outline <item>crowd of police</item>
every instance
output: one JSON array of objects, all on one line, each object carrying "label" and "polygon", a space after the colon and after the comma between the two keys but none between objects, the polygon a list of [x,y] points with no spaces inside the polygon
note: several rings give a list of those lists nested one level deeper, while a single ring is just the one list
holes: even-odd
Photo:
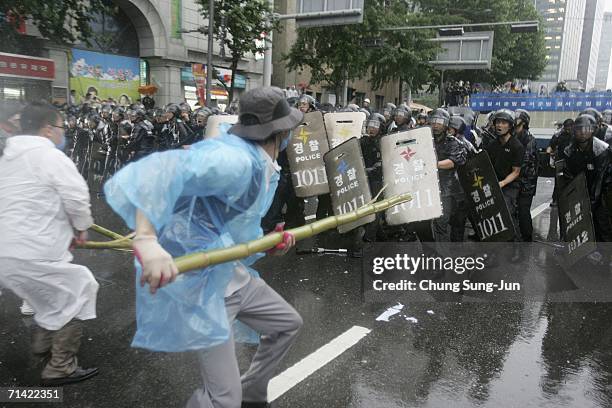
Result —
[{"label": "crowd of police", "polygon": [[142,104],[133,104],[127,107],[117,106],[111,103],[86,103],[76,106],[71,106],[66,112],[66,136],[67,140],[65,151],[75,163],[79,171],[89,183],[93,191],[100,192],[102,184],[119,169],[129,162],[134,161],[154,152],[180,148],[190,145],[202,139],[208,116],[216,114],[225,114],[218,110],[205,107],[193,111],[188,103],[169,104],[163,108],[146,109]]},{"label": "crowd of police", "polygon": [[[410,241],[416,239],[426,242],[461,242],[467,239],[465,228],[470,204],[466,199],[458,177],[458,170],[472,157],[481,151],[487,151],[514,224],[514,241],[530,242],[534,240],[531,207],[536,192],[540,167],[538,147],[535,138],[529,130],[531,118],[528,111],[521,109],[513,111],[505,109],[489,113],[483,126],[477,126],[478,114],[468,109],[438,108],[429,113],[411,111],[407,105],[397,106],[389,102],[381,113],[372,112],[366,99],[364,106],[348,105],[344,111],[363,111],[367,117],[361,142],[362,152],[371,190],[374,195],[384,186],[380,142],[385,136],[425,126],[431,127],[438,163],[438,173],[443,216],[434,220],[398,226],[386,225],[383,214],[375,222],[357,231],[357,241]],[[608,145],[612,137],[612,111],[599,112],[590,107],[575,119],[568,119],[562,128],[552,138],[548,149],[553,163],[563,163],[564,171],[559,171],[552,206],[556,205],[556,199],[562,186],[581,173],[585,172],[591,201],[597,241],[604,242],[612,240],[610,215],[604,196],[612,191],[612,150]],[[274,204],[264,222],[264,229],[271,229],[280,219],[281,208],[286,208],[285,220],[292,226],[303,224],[303,202],[292,194],[291,175],[285,154],[279,160],[283,170]],[[298,107],[304,112],[316,111],[318,106],[312,97],[305,95],[298,100]],[[328,199],[320,196],[317,219],[330,213]],[[475,234],[469,238],[477,238]]]},{"label": "crowd of police", "polygon": [[[319,110],[325,113],[337,111],[362,112],[366,115],[361,146],[372,193],[379,192],[383,185],[380,139],[387,135],[425,126],[431,127],[438,161],[438,173],[443,216],[435,220],[393,227],[386,225],[383,216],[379,216],[376,223],[358,230],[358,242],[419,240],[424,241],[459,242],[466,240],[465,228],[469,208],[457,172],[469,158],[483,150],[488,153],[515,227],[515,241],[533,241],[531,206],[536,192],[539,167],[539,159],[536,140],[529,130],[530,116],[526,110],[519,109],[512,111],[505,109],[489,113],[483,127],[477,126],[478,114],[468,109],[438,108],[429,113],[412,111],[407,104],[397,106],[388,102],[380,113],[373,110],[366,99],[361,107],[352,103],[338,110],[331,105],[319,105],[312,96],[305,94],[291,100],[305,113]],[[99,193],[104,182],[121,167],[153,152],[186,147],[203,139],[208,119],[212,115],[227,115],[216,108],[203,107],[193,111],[187,103],[169,104],[163,108],[147,109],[142,105],[134,104],[126,108],[108,103],[87,103],[69,109],[66,113],[66,152],[73,160],[93,191]],[[608,145],[612,137],[612,110],[601,112],[589,107],[575,119],[567,119],[560,130],[553,137],[547,150],[552,162],[565,161],[564,170],[560,175],[567,181],[584,171],[587,179],[598,241],[612,241],[612,228],[605,198],[612,180],[612,151]],[[290,226],[303,225],[305,216],[304,200],[295,196],[287,154],[283,151],[278,160],[282,170],[278,189],[270,211],[263,221],[264,230],[271,231],[278,222],[285,221]],[[330,199],[328,195],[318,197],[317,219],[331,214]],[[560,192],[561,183],[557,183],[553,196],[554,206]]]}]

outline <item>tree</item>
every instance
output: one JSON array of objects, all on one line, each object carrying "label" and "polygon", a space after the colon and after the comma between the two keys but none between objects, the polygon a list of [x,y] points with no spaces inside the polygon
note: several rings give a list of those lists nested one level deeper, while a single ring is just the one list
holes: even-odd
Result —
[{"label": "tree", "polygon": [[[338,92],[345,80],[352,80],[368,76],[373,89],[377,89],[394,80],[406,83],[412,88],[417,88],[435,78],[436,73],[427,62],[434,59],[438,49],[436,44],[426,40],[436,35],[431,31],[380,31],[381,27],[435,24],[439,19],[435,16],[414,14],[414,5],[403,0],[388,0],[383,2],[365,1],[364,18],[363,24],[299,29],[297,40],[285,58],[289,70],[310,69],[312,83],[323,83]],[[367,49],[363,44],[373,39],[382,39],[382,45]]]},{"label": "tree", "polygon": [[43,37],[58,43],[67,43],[84,42],[88,44],[92,34],[91,24],[95,18],[90,10],[100,10],[106,7],[104,0],[89,0],[85,2],[81,0],[42,1],[38,0],[2,0],[0,14],[0,37],[2,41],[0,47],[3,51],[16,52],[20,51],[20,42],[24,40],[18,28],[28,21],[37,27]]},{"label": "tree", "polygon": [[[265,51],[269,38],[263,38],[264,42],[257,42],[262,39],[262,35],[273,30],[277,32],[279,28],[278,19],[274,18],[267,0],[244,0],[240,1],[228,0],[214,0],[214,37],[220,42],[222,47],[227,47],[231,53],[231,64],[230,68],[232,73],[231,85],[229,89],[229,102],[233,100],[236,73],[240,60],[248,53],[260,53]],[[201,6],[200,11],[204,18],[208,18],[208,0],[198,0]]]},{"label": "tree", "polygon": [[[494,43],[491,69],[485,70],[455,71],[449,73],[449,77],[477,82],[488,82],[495,85],[518,79],[534,80],[541,76],[546,66],[546,54],[544,36],[542,31],[535,33],[511,33],[510,26],[497,26],[493,28],[494,34]],[[458,23],[450,19],[461,18],[463,23],[474,23],[512,21],[542,20],[532,2],[528,0],[498,0],[494,2],[487,0],[416,0],[423,14],[440,16],[440,10],[446,10],[449,14],[444,17],[445,23]],[[477,30],[487,29],[481,27]]]}]

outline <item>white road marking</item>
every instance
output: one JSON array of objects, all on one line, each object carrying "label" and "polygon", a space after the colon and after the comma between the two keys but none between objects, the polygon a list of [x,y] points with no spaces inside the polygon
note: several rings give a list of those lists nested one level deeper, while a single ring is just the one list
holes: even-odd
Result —
[{"label": "white road marking", "polygon": [[534,218],[535,218],[543,212],[548,208],[550,207],[550,202],[546,202],[531,210],[531,217]]},{"label": "white road marking", "polygon": [[369,334],[372,330],[358,326],[354,326],[348,330],[306,357],[271,380],[268,386],[268,399],[271,403],[299,383],[356,344],[363,338]]}]

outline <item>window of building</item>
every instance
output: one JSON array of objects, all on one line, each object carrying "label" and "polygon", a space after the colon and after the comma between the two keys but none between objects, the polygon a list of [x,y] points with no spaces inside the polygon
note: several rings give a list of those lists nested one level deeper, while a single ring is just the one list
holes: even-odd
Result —
[{"label": "window of building", "polygon": [[375,98],[375,106],[376,110],[381,111],[383,110],[384,106],[384,96],[380,95],[376,95]]}]

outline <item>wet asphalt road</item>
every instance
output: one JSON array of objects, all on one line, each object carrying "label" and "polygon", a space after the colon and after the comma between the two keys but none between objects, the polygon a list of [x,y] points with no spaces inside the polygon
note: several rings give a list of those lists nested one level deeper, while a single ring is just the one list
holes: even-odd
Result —
[{"label": "wet asphalt road", "polygon": [[[275,403],[282,407],[612,407],[612,310],[609,303],[410,303],[388,322],[377,322],[376,317],[395,303],[363,303],[360,293],[361,260],[337,255],[298,255],[292,253],[282,258],[263,259],[255,266],[265,280],[297,309],[304,319],[304,330],[278,370],[283,371],[354,326],[361,326],[372,330],[365,338],[281,396]],[[64,402],[49,407],[182,407],[200,381],[195,355],[190,353],[173,354],[153,353],[130,348],[129,344],[135,330],[132,262],[129,254],[115,251],[89,251],[79,250],[74,261],[87,265],[93,271],[101,285],[98,297],[98,319],[87,323],[80,355],[82,366],[98,366],[102,374],[91,380],[64,388]],[[19,315],[20,300],[4,289],[0,298],[0,386],[37,384],[39,371],[29,351],[29,330],[32,320]],[[101,204],[97,202],[94,209],[98,224],[123,232],[120,222]],[[543,240],[554,239],[548,208],[535,219],[537,237]],[[553,184],[541,178],[539,192],[532,209],[549,200]],[[239,346],[237,350],[241,367],[245,370],[254,350],[253,346]],[[336,242],[333,236],[321,237],[321,244]],[[20,404],[15,406],[46,406],[42,404]]]}]

